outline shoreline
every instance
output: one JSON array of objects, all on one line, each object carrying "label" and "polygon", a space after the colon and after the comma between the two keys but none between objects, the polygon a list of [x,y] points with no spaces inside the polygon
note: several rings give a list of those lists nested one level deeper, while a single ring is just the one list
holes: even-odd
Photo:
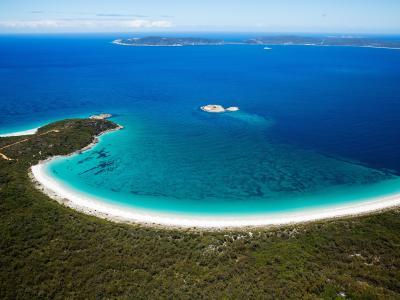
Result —
[{"label": "shoreline", "polygon": [[[37,189],[59,203],[83,213],[119,223],[138,224],[154,227],[188,229],[192,228],[212,230],[223,230],[278,226],[305,223],[321,220],[328,220],[343,217],[353,217],[381,211],[400,206],[400,193],[388,195],[335,206],[335,205],[311,209],[307,209],[290,212],[264,214],[225,216],[178,214],[160,212],[111,204],[94,196],[87,195],[69,187],[46,173],[45,164],[61,156],[55,156],[42,161],[30,168],[29,176],[35,187]],[[104,132],[96,136],[91,144],[64,157],[81,153],[88,150],[98,143],[101,135],[124,128],[119,125],[118,127]]]},{"label": "shoreline", "polygon": [[29,129],[27,130],[12,132],[8,133],[0,134],[0,137],[9,137],[18,136],[29,135],[33,135],[37,132],[40,127],[36,127],[36,128]]}]

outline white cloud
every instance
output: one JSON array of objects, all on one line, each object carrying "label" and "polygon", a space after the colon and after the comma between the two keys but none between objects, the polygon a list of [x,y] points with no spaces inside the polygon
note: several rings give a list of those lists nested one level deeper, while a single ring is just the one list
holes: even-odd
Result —
[{"label": "white cloud", "polygon": [[125,26],[123,27],[140,28],[165,28],[172,27],[172,22],[163,20],[153,21],[138,19],[139,20],[121,21],[120,20],[121,25]]},{"label": "white cloud", "polygon": [[3,27],[17,29],[74,29],[81,28],[79,29],[114,28],[123,28],[127,29],[132,28],[168,28],[173,26],[172,22],[164,20],[147,20],[141,19],[125,20],[105,20],[83,19],[51,19],[49,20],[34,20],[20,21],[22,20],[14,21],[0,21],[0,27]]}]

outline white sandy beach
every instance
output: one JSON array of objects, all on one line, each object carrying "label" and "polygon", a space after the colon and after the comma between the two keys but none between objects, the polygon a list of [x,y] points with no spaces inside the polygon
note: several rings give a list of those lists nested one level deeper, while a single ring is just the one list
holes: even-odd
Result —
[{"label": "white sandy beach", "polygon": [[3,134],[0,134],[0,137],[8,137],[17,136],[28,135],[32,135],[36,133],[38,131],[39,127],[31,129],[28,130],[15,132]]},{"label": "white sandy beach", "polygon": [[46,161],[32,167],[32,179],[36,183],[37,187],[49,196],[61,203],[84,213],[119,222],[138,223],[150,225],[159,225],[171,227],[198,228],[208,228],[212,229],[265,226],[307,222],[316,220],[336,218],[336,217],[358,215],[381,210],[400,205],[400,194],[376,198],[375,199],[344,205],[308,210],[297,211],[292,213],[287,213],[267,214],[248,216],[205,216],[164,213],[124,207],[109,204],[101,200],[91,196],[85,195],[64,185],[46,173],[45,167]]}]

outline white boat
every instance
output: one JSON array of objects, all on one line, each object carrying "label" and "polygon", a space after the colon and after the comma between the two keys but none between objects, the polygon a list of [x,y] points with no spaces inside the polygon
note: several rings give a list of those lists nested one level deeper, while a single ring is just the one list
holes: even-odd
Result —
[{"label": "white boat", "polygon": [[264,46],[264,50],[272,50],[272,48],[266,46],[265,48]]}]

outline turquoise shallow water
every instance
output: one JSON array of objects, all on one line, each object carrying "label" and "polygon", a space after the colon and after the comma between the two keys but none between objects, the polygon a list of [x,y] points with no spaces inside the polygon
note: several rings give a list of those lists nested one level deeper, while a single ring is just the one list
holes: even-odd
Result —
[{"label": "turquoise shallow water", "polygon": [[[50,174],[70,187],[118,205],[178,213],[215,215],[273,213],[347,203],[399,192],[400,156],[400,84],[400,50],[330,47],[274,46],[271,51],[265,51],[262,46],[184,47],[121,47],[109,43],[116,36],[8,36],[0,39],[0,133],[29,129],[54,120],[103,112],[115,114],[113,120],[125,126],[123,130],[103,136],[96,147],[82,154],[54,161],[46,168]],[[240,107],[242,111],[226,114],[208,114],[199,110],[200,106],[211,103]]]},{"label": "turquoise shallow water", "polygon": [[386,171],[378,170],[289,145],[266,139],[267,133],[273,125],[273,121],[243,112],[218,115],[211,115],[194,109],[190,114],[192,119],[188,124],[177,124],[160,127],[128,116],[115,117],[114,121],[124,125],[126,129],[100,137],[102,141],[91,150],[79,155],[55,160],[48,165],[47,172],[71,188],[112,204],[164,212],[209,215],[280,213],[294,210],[339,205],[394,194],[400,192],[400,178]]}]

